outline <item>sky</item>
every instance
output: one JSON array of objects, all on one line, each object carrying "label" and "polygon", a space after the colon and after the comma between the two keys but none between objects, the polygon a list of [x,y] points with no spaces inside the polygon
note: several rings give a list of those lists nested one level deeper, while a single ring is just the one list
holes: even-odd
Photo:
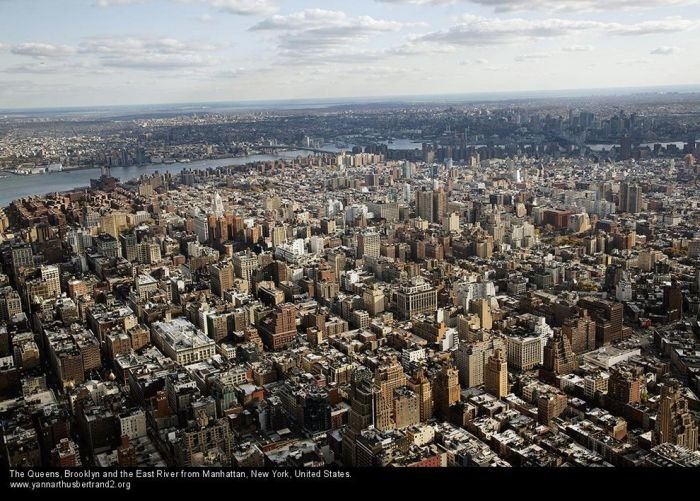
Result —
[{"label": "sky", "polygon": [[353,97],[507,92],[700,84],[700,0],[19,0],[0,0],[0,108],[53,107]]}]

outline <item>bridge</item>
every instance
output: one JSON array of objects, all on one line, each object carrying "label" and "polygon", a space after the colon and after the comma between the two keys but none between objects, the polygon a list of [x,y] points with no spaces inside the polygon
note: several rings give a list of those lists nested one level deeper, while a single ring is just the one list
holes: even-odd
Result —
[{"label": "bridge", "polygon": [[338,152],[326,150],[315,148],[298,146],[280,145],[264,145],[257,145],[253,148],[267,154],[273,154],[276,152],[287,150],[295,150],[306,151],[315,153],[330,154],[337,154]]}]

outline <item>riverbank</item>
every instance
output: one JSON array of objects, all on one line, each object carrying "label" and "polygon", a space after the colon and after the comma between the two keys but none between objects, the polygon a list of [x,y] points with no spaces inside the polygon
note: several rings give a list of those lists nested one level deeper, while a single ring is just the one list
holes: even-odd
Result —
[{"label": "riverbank", "polygon": [[[6,207],[15,199],[36,195],[44,195],[49,192],[66,192],[81,186],[90,186],[90,180],[98,177],[94,171],[100,168],[70,170],[38,175],[21,176],[15,175],[0,180],[0,207]],[[244,165],[250,163],[263,162],[307,156],[310,152],[295,150],[281,152],[277,155],[266,155],[260,154],[241,157],[231,157],[194,161],[187,163],[163,164],[149,164],[139,167],[115,167],[111,169],[111,175],[123,182],[156,172],[177,174],[186,168],[192,170],[224,167],[234,165]]]}]

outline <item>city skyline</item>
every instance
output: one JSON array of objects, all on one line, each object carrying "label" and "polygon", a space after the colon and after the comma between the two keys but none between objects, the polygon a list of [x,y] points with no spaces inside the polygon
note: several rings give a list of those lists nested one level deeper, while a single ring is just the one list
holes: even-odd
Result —
[{"label": "city skyline", "polygon": [[[697,2],[680,0],[631,2],[625,1],[566,0],[547,5],[543,2],[475,0],[370,0],[345,4],[337,1],[211,0],[93,0],[61,2],[0,0],[0,31],[0,108],[180,103],[189,102],[349,98],[570,89],[689,85],[699,83],[700,63],[693,61],[693,48],[699,44]],[[31,23],[20,22],[38,13]]]}]

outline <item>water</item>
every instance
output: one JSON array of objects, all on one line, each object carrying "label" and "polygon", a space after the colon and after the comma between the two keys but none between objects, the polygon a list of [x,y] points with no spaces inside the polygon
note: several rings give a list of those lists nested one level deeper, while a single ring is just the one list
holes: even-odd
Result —
[{"label": "water", "polygon": [[[5,177],[0,178],[0,207],[7,207],[14,199],[35,195],[45,195],[46,193],[68,191],[78,187],[89,186],[91,179],[99,178],[100,172],[99,168],[95,168],[38,175],[24,176],[9,174]],[[244,164],[252,162],[269,161],[285,158],[294,158],[298,156],[309,156],[309,151],[282,151],[277,155],[253,155],[241,157],[194,161],[189,163],[157,164],[138,167],[116,167],[111,169],[111,175],[123,181],[133,179],[145,174],[151,174],[155,172],[166,173],[164,172],[177,173],[185,169],[202,169]],[[0,172],[0,176],[7,175]]]}]

